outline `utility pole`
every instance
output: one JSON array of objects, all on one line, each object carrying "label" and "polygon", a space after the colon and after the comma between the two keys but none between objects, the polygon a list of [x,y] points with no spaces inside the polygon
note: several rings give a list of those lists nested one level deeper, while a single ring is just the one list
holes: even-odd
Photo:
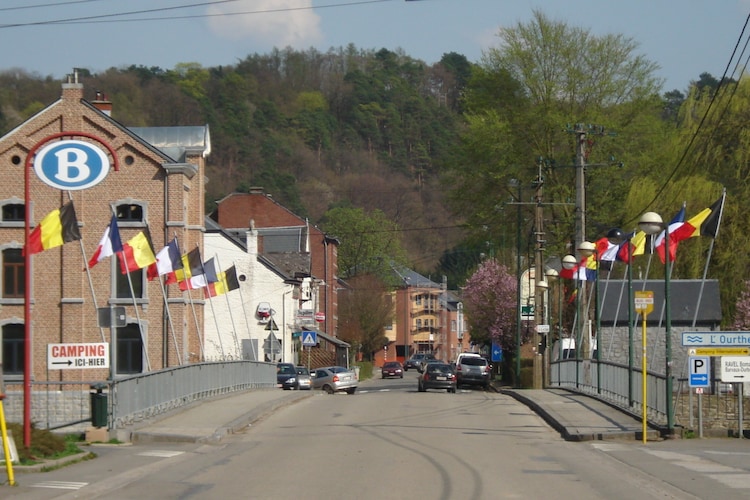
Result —
[{"label": "utility pole", "polygon": [[543,386],[543,362],[542,353],[539,348],[540,344],[540,337],[537,325],[544,324],[544,289],[538,284],[545,279],[544,268],[544,257],[543,253],[544,247],[543,207],[542,203],[543,195],[542,159],[540,157],[538,167],[538,175],[535,184],[535,220],[534,229],[535,243],[534,310],[535,328],[532,336],[535,355],[533,361],[533,385],[534,389],[541,389]]}]

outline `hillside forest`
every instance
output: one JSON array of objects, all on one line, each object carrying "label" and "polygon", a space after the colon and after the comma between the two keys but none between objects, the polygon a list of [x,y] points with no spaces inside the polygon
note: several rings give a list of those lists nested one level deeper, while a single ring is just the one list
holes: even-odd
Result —
[{"label": "hillside forest", "polygon": [[[170,69],[134,65],[93,73],[84,68],[78,70],[90,101],[99,90],[113,103],[112,117],[126,127],[209,125],[212,144],[207,170],[206,203],[209,211],[227,194],[261,186],[279,202],[341,240],[340,277],[350,279],[387,259],[403,264],[439,283],[445,274],[451,289],[462,288],[481,260],[491,257],[515,272],[518,247],[525,267],[533,256],[535,237],[534,207],[543,204],[544,255],[554,259],[570,253],[575,230],[577,128],[585,127],[585,238],[594,242],[614,227],[635,231],[640,214],[655,210],[667,221],[685,205],[688,219],[727,193],[717,240],[703,237],[680,243],[672,279],[700,279],[713,241],[708,277],[720,280],[724,323],[732,325],[737,301],[749,277],[750,203],[750,138],[746,125],[750,110],[750,83],[739,75],[698,75],[681,90],[666,90],[655,76],[657,65],[638,52],[638,42],[619,34],[599,36],[536,12],[532,21],[500,30],[501,45],[487,49],[481,61],[472,62],[459,53],[447,53],[432,66],[401,52],[345,46],[325,52],[278,49],[266,54],[252,54],[230,66],[206,67],[187,62]],[[4,134],[59,98],[62,78],[33,74],[17,68],[0,71],[0,133]],[[354,256],[352,246],[373,245],[369,256]],[[650,279],[664,276],[659,262],[648,270]],[[646,272],[636,260],[634,275]]]}]

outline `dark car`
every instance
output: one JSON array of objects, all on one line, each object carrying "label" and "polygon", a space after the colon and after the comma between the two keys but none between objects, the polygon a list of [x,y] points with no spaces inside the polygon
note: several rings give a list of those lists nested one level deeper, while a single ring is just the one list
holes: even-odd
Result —
[{"label": "dark car", "polygon": [[403,378],[403,368],[400,362],[393,361],[384,363],[381,369],[382,378],[394,377]]},{"label": "dark car", "polygon": [[277,384],[285,390],[298,389],[296,374],[297,376],[296,366],[291,363],[277,363]]},{"label": "dark car", "polygon": [[489,387],[491,375],[491,366],[487,360],[480,356],[465,356],[459,358],[455,366],[457,381],[457,385],[480,385],[486,389]]},{"label": "dark car", "polygon": [[424,360],[429,359],[435,359],[435,355],[428,353],[416,353],[403,364],[404,371],[408,371],[410,369],[415,369],[420,370],[422,364]]},{"label": "dark car", "polygon": [[457,383],[455,371],[452,366],[446,363],[428,363],[418,378],[418,392],[424,392],[430,389],[435,389],[446,390],[450,393],[455,393],[457,389]]}]

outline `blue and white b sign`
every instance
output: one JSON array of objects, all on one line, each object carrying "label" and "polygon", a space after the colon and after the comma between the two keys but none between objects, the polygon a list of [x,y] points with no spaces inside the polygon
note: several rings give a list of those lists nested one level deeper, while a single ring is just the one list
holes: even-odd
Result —
[{"label": "blue and white b sign", "polygon": [[43,182],[52,187],[63,190],[83,190],[94,186],[106,178],[110,169],[110,162],[106,153],[100,148],[91,143],[77,140],[63,140],[49,143],[38,151],[34,159],[34,169],[37,175]]}]

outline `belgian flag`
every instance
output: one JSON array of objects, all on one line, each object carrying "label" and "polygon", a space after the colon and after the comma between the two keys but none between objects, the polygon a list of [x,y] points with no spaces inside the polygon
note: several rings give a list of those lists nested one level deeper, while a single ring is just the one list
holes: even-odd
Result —
[{"label": "belgian flag", "polygon": [[27,251],[30,255],[74,241],[81,240],[81,236],[72,200],[61,208],[53,211],[43,218],[40,224],[36,226],[29,236],[29,242]]}]

